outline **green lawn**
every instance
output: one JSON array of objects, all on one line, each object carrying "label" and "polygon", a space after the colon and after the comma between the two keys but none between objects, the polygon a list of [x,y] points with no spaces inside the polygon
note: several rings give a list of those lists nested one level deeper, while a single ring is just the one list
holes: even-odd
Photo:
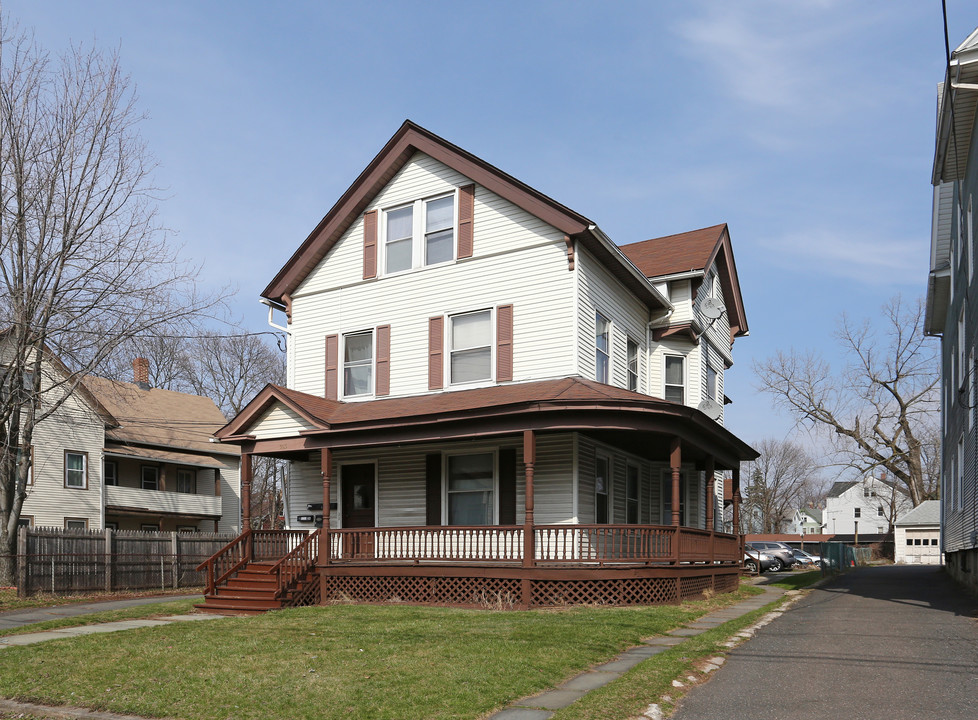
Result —
[{"label": "green lawn", "polygon": [[117,610],[113,610],[77,616],[70,616],[10,629],[0,629],[0,636],[23,634],[98,623],[129,619],[145,618],[162,615],[175,615],[189,613],[193,611],[195,603],[200,602],[200,598],[190,600],[180,600],[148,604]]},{"label": "green lawn", "polygon": [[94,635],[0,650],[0,696],[49,704],[69,704],[153,717],[208,718],[319,718],[417,720],[424,718],[477,718],[520,697],[546,689],[646,638],[686,623],[712,609],[758,591],[746,586],[739,593],[683,605],[646,608],[578,608],[551,611],[509,612],[399,606],[334,606],[289,610],[248,618],[230,618],[203,623],[183,623],[103,635]]}]

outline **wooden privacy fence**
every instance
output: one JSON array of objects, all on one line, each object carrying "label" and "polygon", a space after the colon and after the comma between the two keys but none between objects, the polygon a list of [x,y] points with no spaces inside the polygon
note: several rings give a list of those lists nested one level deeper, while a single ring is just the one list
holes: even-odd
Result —
[{"label": "wooden privacy fence", "polygon": [[103,530],[73,530],[54,528],[25,528],[19,529],[17,586],[19,596],[25,597],[44,592],[59,594],[81,592],[202,587],[206,582],[204,572],[196,569],[198,565],[222,548],[235,536],[229,533],[191,533]]}]

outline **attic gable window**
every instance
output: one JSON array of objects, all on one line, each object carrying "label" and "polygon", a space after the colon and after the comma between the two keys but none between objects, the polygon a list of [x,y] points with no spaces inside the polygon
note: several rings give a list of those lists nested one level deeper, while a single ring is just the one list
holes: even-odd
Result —
[{"label": "attic gable window", "polygon": [[390,209],[384,212],[383,250],[384,254],[384,272],[388,275],[419,268],[453,261],[455,257],[455,226],[456,220],[455,193],[434,198],[418,200],[408,205]]}]

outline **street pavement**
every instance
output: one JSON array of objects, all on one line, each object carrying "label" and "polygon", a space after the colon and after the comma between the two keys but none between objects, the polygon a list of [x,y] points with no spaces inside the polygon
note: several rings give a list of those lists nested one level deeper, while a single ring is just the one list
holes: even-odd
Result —
[{"label": "street pavement", "polygon": [[731,651],[725,664],[708,682],[690,691],[671,720],[824,720],[829,717],[850,720],[898,720],[924,718],[947,720],[975,720],[978,716],[978,627],[975,620],[978,603],[936,566],[897,565],[859,568],[813,590],[774,621],[759,630],[753,639]]}]

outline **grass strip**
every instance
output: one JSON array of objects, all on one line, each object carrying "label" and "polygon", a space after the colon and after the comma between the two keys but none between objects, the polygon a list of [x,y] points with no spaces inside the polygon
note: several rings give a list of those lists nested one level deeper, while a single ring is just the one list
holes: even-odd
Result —
[{"label": "grass strip", "polygon": [[110,610],[82,615],[57,618],[16,628],[0,629],[0,637],[37,632],[131,619],[137,619],[163,615],[178,615],[190,613],[199,599],[187,599],[189,600],[169,601],[149,604],[114,610]]},{"label": "grass strip", "polygon": [[0,613],[20,610],[39,609],[92,602],[114,600],[124,600],[145,597],[159,597],[164,598],[168,595],[187,595],[198,594],[203,595],[204,589],[200,587],[188,587],[174,590],[162,591],[158,589],[145,591],[119,591],[107,594],[103,593],[64,595],[40,594],[25,598],[18,598],[15,592],[4,592],[0,588]]},{"label": "grass strip", "polygon": [[[690,675],[701,677],[704,682],[709,676],[701,673],[698,668],[710,658],[725,655],[730,649],[723,644],[739,631],[757,622],[759,618],[779,606],[786,598],[781,598],[765,606],[699,635],[691,637],[684,642],[644,661],[615,681],[586,695],[578,701],[554,714],[551,720],[618,720],[642,715],[651,703],[658,703],[667,718],[684,693],[694,687],[685,680]],[[677,688],[671,683],[679,678],[686,688]]]},{"label": "grass strip", "polygon": [[179,717],[191,720],[270,718],[374,720],[476,718],[521,697],[548,689],[650,636],[684,625],[708,612],[759,592],[749,585],[734,593],[676,606],[628,608],[573,607],[568,609],[520,612],[403,606],[342,605],[287,610],[249,618],[228,618],[207,623],[182,623],[97,636],[83,636],[25,647],[11,647],[0,652],[0,696],[46,704],[66,704],[151,717]]},{"label": "grass strip", "polygon": [[805,588],[817,582],[822,579],[822,574],[820,570],[812,570],[789,575],[772,584],[773,586],[783,588],[788,590]]}]

